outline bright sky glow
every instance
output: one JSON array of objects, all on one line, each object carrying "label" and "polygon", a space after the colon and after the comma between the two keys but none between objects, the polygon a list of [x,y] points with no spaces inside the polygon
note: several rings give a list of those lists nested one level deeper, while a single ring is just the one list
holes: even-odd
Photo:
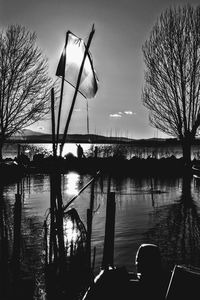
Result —
[{"label": "bright sky glow", "polygon": [[[81,39],[79,43],[75,43],[75,41],[74,41],[70,43],[69,44],[67,48],[67,62],[71,63],[75,63],[80,66],[83,58],[83,47],[79,44],[83,44],[82,43]],[[85,62],[86,66],[86,69],[88,69],[88,63],[86,64]]]},{"label": "bright sky glow", "polygon": [[[67,59],[67,63],[72,64],[70,63],[74,63],[80,68],[83,58],[85,47],[84,48],[84,43],[82,39],[78,39],[75,37],[71,35],[70,34],[70,39],[68,43],[66,55]],[[88,57],[87,56],[84,64],[84,68],[87,72],[87,74],[90,72],[91,68],[90,62]]]}]

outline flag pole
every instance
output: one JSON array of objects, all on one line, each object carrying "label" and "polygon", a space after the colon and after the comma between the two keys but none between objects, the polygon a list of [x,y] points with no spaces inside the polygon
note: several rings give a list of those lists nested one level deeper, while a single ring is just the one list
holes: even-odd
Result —
[{"label": "flag pole", "polygon": [[55,158],[56,154],[56,150],[55,137],[55,117],[54,102],[54,88],[52,88],[51,91],[51,111],[52,127],[52,137],[53,151],[53,155]]},{"label": "flag pole", "polygon": [[64,85],[65,79],[65,75],[66,59],[66,48],[68,40],[68,38],[69,30],[66,34],[65,44],[64,48],[64,52],[62,66],[63,67],[62,72],[62,74],[61,89],[60,96],[59,109],[58,113],[57,128],[56,145],[56,152],[57,150],[57,149],[59,141],[59,136],[60,124],[61,112],[63,97]]},{"label": "flag pole", "polygon": [[89,36],[87,44],[85,48],[85,50],[83,58],[79,72],[76,86],[72,102],[68,117],[66,123],[63,136],[62,142],[60,146],[60,155],[61,157],[62,153],[63,148],[66,138],[70,121],[71,119],[72,114],[76,99],[80,83],[83,69],[85,60],[88,53],[89,48],[95,31],[94,29],[94,25],[93,23],[92,29]]},{"label": "flag pole", "polygon": [[89,112],[88,103],[88,99],[86,99],[87,111],[87,133],[89,136]]}]

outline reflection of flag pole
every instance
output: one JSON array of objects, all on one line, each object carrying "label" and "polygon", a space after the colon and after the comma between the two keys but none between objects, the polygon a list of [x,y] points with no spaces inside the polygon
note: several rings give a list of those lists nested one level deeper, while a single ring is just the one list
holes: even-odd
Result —
[{"label": "reflection of flag pole", "polygon": [[80,83],[83,69],[86,57],[87,56],[90,45],[95,31],[94,29],[94,25],[93,24],[88,40],[86,47],[85,45],[85,50],[82,62],[80,68],[77,81],[75,90],[71,106],[68,117],[66,123],[64,131],[63,137],[60,148],[60,155],[61,157],[62,153],[63,148],[66,138],[70,121],[71,119],[72,114],[76,99]]}]

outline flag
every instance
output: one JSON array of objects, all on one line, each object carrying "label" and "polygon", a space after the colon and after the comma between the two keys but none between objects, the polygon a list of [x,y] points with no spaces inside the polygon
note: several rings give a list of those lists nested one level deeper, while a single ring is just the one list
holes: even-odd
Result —
[{"label": "flag", "polygon": [[[69,31],[67,33],[65,46],[58,65],[56,73],[56,76],[63,77],[70,84],[75,88],[76,86],[80,68],[82,63],[85,50],[85,44],[83,40],[79,38]],[[93,98],[98,90],[98,79],[94,69],[91,54],[89,50],[85,60],[78,91],[86,98]]]}]

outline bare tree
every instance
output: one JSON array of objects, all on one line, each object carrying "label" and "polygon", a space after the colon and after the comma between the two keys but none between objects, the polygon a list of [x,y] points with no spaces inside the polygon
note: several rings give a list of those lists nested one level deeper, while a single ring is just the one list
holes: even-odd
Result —
[{"label": "bare tree", "polygon": [[198,128],[200,124],[200,6],[193,8],[190,4],[182,7],[171,8],[162,13],[152,30],[150,37],[143,46],[143,53],[146,66],[145,77],[145,83],[142,95],[143,104],[150,110],[150,123],[158,129],[167,134],[178,138],[182,144],[183,152],[183,157],[186,164],[190,164],[191,160],[191,145],[198,133]]},{"label": "bare tree", "polygon": [[26,28],[19,25],[10,25],[7,29],[0,32],[0,160],[2,157],[2,149],[3,145],[8,138],[20,131],[24,128],[29,126],[41,119],[49,112],[50,106],[49,92],[50,88],[50,79],[47,72],[48,68],[47,60],[43,55],[41,50],[36,45],[36,34],[29,31]]}]

